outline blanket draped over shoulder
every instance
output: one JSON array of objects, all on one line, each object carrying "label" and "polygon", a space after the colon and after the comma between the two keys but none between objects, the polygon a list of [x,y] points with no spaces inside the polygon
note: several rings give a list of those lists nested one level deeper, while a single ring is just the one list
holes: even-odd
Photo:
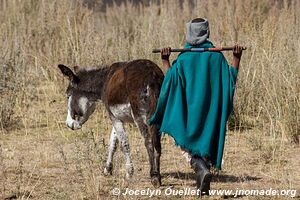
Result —
[{"label": "blanket draped over shoulder", "polygon": [[[226,123],[233,107],[233,98],[236,80],[238,71],[228,64],[223,54],[219,52],[186,52],[179,54],[178,59],[173,62],[172,66],[167,72],[163,82],[159,98],[157,103],[156,110],[150,119],[149,124],[155,124],[160,128],[160,132],[165,133],[173,137],[177,145],[189,151],[194,155],[208,157],[216,168],[221,169],[226,129]],[[207,41],[197,46],[184,45],[187,48],[214,47],[210,41]]]}]

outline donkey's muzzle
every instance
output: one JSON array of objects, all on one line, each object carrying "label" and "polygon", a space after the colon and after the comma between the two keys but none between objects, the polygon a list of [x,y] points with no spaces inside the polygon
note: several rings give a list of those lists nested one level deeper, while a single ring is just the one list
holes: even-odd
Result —
[{"label": "donkey's muzzle", "polygon": [[66,121],[66,124],[69,128],[73,130],[77,130],[81,128],[81,125],[79,124],[80,123],[74,120],[72,121]]}]

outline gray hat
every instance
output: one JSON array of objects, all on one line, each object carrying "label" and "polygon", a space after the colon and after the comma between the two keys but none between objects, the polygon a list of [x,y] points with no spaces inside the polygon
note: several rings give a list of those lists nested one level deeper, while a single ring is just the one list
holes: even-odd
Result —
[{"label": "gray hat", "polygon": [[203,18],[198,18],[191,21],[186,24],[187,30],[186,38],[186,42],[192,45],[197,45],[202,43],[207,40],[207,39],[209,36],[209,24],[207,19]]}]

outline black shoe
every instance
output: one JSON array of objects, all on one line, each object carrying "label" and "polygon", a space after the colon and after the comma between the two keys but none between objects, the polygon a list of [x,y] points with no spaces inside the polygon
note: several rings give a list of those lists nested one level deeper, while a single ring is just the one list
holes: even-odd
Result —
[{"label": "black shoe", "polygon": [[195,171],[196,175],[196,180],[197,190],[198,188],[201,192],[201,195],[209,195],[210,185],[211,180],[212,178],[212,174],[210,173],[208,165],[202,159],[198,157],[194,157],[194,155],[191,160],[191,166],[194,171]]}]

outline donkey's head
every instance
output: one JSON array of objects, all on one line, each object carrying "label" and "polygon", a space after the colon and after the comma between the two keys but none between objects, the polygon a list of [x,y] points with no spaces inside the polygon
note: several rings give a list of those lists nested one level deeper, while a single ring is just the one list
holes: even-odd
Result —
[{"label": "donkey's head", "polygon": [[95,108],[95,103],[97,99],[96,94],[86,89],[89,83],[87,83],[89,79],[85,78],[81,78],[78,74],[74,73],[71,69],[65,66],[60,64],[58,66],[64,76],[68,77],[69,83],[66,93],[68,100],[68,110],[66,122],[66,125],[73,130],[80,129],[83,124],[87,121],[90,115],[94,112]]}]

